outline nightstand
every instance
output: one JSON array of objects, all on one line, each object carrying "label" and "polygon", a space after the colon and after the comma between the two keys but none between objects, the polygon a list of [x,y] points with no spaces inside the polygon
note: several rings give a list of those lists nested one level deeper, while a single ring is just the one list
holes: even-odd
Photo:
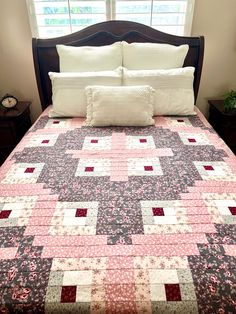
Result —
[{"label": "nightstand", "polygon": [[213,127],[215,130],[221,137],[234,153],[235,155],[236,153],[236,109],[233,109],[227,112],[224,111],[223,104],[223,100],[209,100],[208,102],[210,106],[209,111],[209,122]]},{"label": "nightstand", "polygon": [[1,107],[0,110],[0,166],[18,143],[26,132],[31,126],[30,113],[30,102],[26,101],[19,101],[16,107],[7,110]]}]

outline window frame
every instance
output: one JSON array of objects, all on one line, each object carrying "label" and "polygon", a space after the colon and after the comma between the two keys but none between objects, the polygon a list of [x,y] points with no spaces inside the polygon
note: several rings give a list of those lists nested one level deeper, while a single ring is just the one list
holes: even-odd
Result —
[{"label": "window frame", "polygon": [[[35,10],[34,0],[26,0],[26,2],[28,13],[32,37],[39,38],[51,38],[49,37],[40,37],[39,35],[37,21]],[[194,12],[195,0],[187,0],[187,7],[185,15],[184,31],[182,35],[179,36],[191,36],[193,17]],[[105,3],[106,7],[106,21],[112,20],[116,20],[116,0],[103,0],[107,3]],[[136,1],[151,1],[152,5],[153,5],[154,0],[133,0]],[[71,34],[72,32],[73,34],[71,22],[69,26]],[[152,13],[153,15],[152,8],[150,14],[151,15],[150,22],[152,19]],[[148,26],[153,27],[157,29],[154,25],[150,25]],[[70,7],[69,4],[69,0],[67,0],[68,2],[68,7]],[[71,16],[69,12],[69,17],[71,20]],[[177,2],[179,0],[173,0]]]}]

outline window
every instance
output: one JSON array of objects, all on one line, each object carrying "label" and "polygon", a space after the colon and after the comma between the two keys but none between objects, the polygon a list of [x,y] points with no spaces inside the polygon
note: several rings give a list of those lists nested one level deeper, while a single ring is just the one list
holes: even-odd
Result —
[{"label": "window", "polygon": [[51,37],[62,36],[80,30],[85,27],[102,21],[114,19],[136,21],[151,26],[161,31],[177,35],[190,35],[192,22],[194,4],[194,0],[26,0],[27,2],[32,32],[34,37],[47,38]]}]

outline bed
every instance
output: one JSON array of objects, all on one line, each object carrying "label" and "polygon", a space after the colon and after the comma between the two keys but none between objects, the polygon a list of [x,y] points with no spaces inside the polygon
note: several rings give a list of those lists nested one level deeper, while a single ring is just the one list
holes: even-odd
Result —
[{"label": "bed", "polygon": [[195,66],[194,81],[194,94],[196,99],[200,82],[204,47],[204,37],[182,37],[165,34],[141,24],[123,21],[110,21],[91,26],[77,33],[55,39],[33,39],[34,64],[43,113],[11,154],[0,170],[0,313],[205,313],[236,313],[236,161],[235,156],[215,132],[201,113],[196,107],[197,115],[185,116],[154,116],[154,125],[146,127],[87,127],[81,117],[59,118],[49,118],[48,114],[52,100],[52,89],[48,71],[59,72],[59,59],[56,48],[57,44],[76,46],[101,46],[123,41],[130,42],[146,42],[176,45],[189,44],[189,50],[183,66]]}]

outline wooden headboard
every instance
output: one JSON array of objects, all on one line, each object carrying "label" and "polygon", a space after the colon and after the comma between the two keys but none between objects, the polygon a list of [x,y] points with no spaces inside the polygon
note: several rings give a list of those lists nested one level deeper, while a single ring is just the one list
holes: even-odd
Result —
[{"label": "wooden headboard", "polygon": [[202,68],[204,49],[204,39],[202,36],[198,37],[184,37],[167,34],[156,30],[148,26],[135,22],[114,20],[100,23],[90,26],[78,32],[66,36],[49,39],[39,39],[33,38],[32,42],[35,71],[42,109],[44,109],[52,103],[51,98],[52,94],[51,87],[51,83],[48,75],[48,71],[59,72],[59,58],[56,49],[56,44],[61,44],[73,46],[97,46],[108,45],[118,41],[135,42],[142,42],[165,43],[179,46],[177,45],[188,44],[189,46],[189,51],[185,60],[184,66],[195,66],[194,92],[196,101],[199,87]]}]

